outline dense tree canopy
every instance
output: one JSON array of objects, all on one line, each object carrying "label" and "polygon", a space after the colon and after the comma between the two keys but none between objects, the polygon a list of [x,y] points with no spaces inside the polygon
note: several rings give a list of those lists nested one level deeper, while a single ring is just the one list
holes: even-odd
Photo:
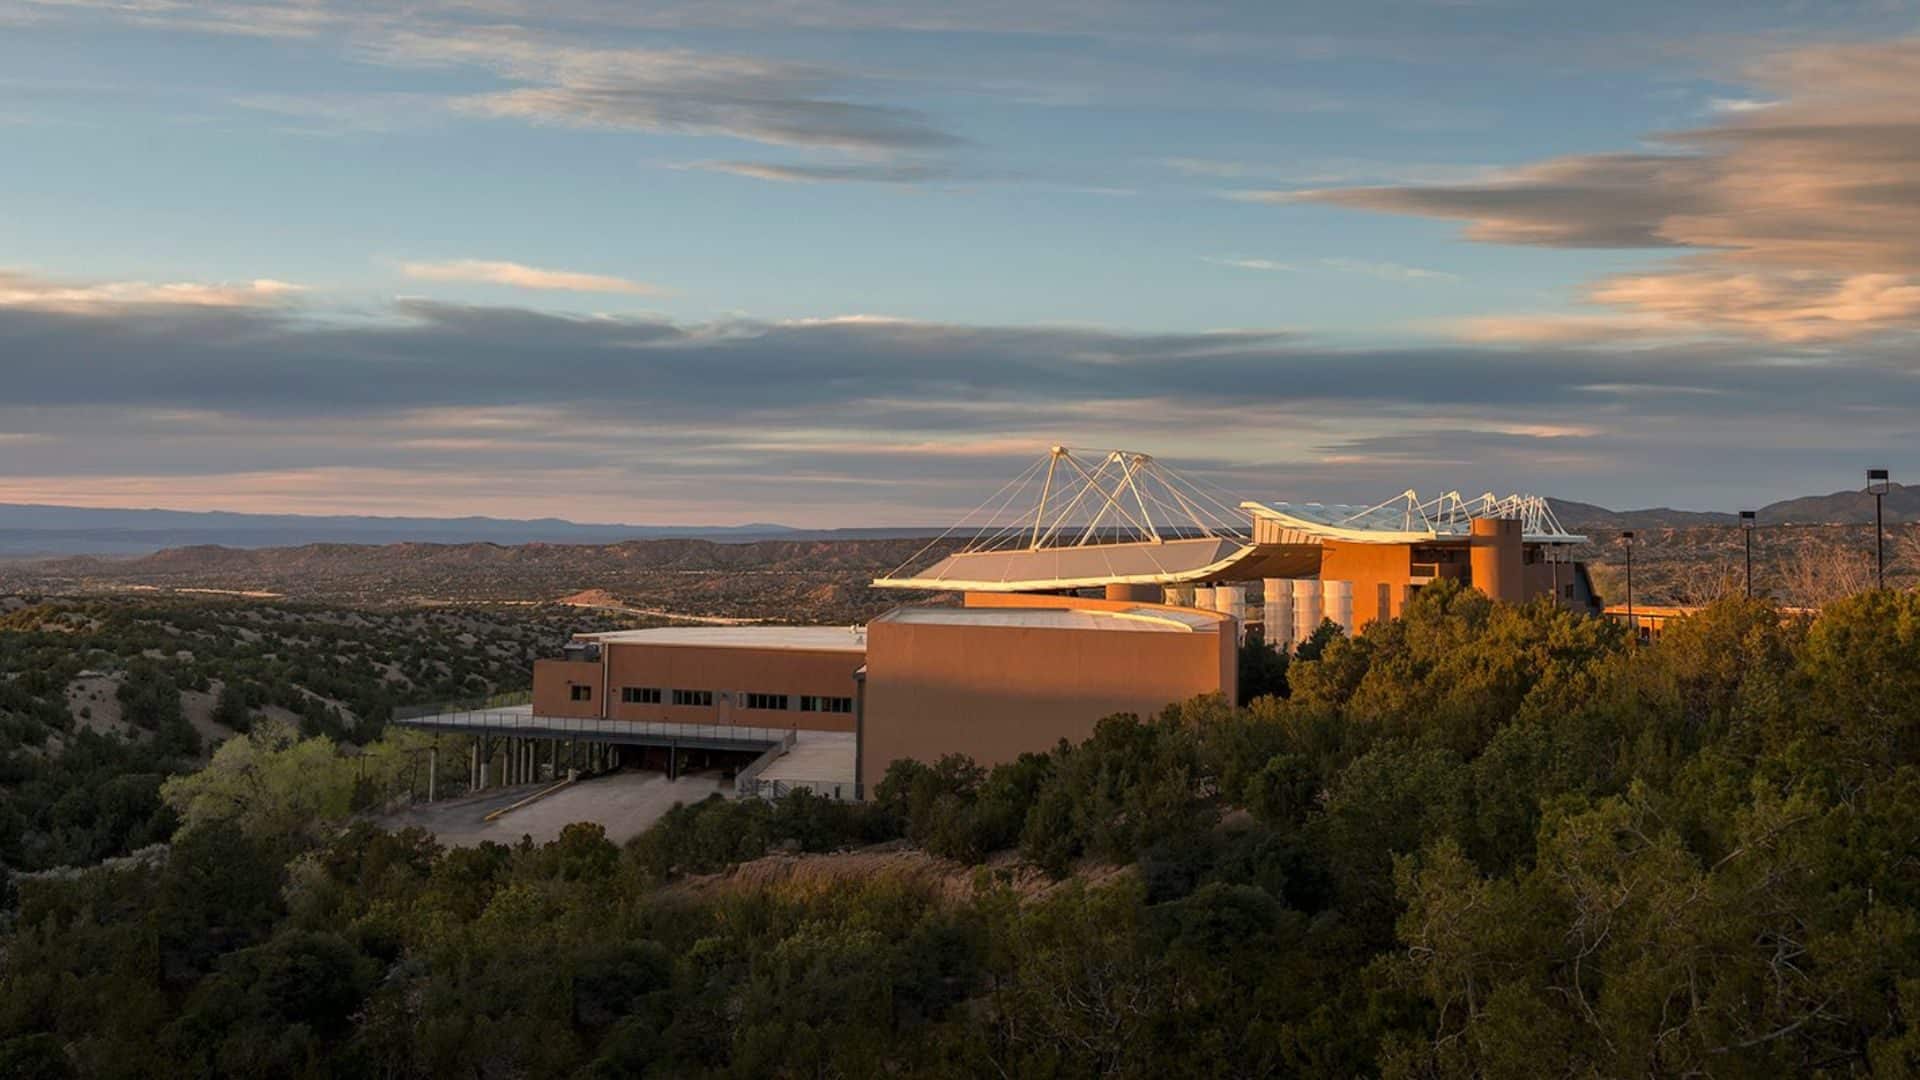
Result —
[{"label": "dense tree canopy", "polygon": [[[222,780],[168,784],[168,807],[190,823],[170,849],[124,864],[18,880],[0,970],[0,1062],[20,1075],[149,1076],[1296,1076],[1912,1075],[1920,1060],[1920,596],[1864,593],[1804,620],[1762,604],[1727,600],[1635,648],[1614,624],[1436,585],[1398,620],[1330,640],[1283,672],[1290,696],[1184,702],[1152,718],[1109,717],[1087,741],[986,769],[962,758],[896,764],[869,804],[710,801],[680,808],[622,850],[583,824],[549,845],[443,850],[422,833],[385,833],[325,800],[298,804],[333,829],[286,829],[281,801],[207,813]],[[816,869],[786,876],[783,859],[728,873],[769,853],[794,853]],[[287,738],[248,753],[310,753]]]}]

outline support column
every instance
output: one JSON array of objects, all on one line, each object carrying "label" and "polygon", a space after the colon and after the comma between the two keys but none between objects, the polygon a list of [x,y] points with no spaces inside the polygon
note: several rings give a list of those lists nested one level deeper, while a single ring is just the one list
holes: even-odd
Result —
[{"label": "support column", "polygon": [[471,744],[470,757],[469,791],[477,791],[480,787],[479,759],[480,755],[480,743],[477,739]]},{"label": "support column", "polygon": [[435,801],[438,758],[438,751],[437,744],[430,747],[429,756],[428,796],[427,800],[430,804]]}]

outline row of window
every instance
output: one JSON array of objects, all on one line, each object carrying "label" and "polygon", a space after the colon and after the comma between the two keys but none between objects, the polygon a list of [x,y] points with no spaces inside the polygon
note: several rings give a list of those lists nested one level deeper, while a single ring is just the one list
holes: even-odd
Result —
[{"label": "row of window", "polygon": [[[844,714],[852,713],[854,706],[852,697],[803,695],[799,699],[799,710],[803,712],[837,713]],[[744,708],[752,710],[785,711],[790,708],[790,696],[785,694],[749,692],[744,695]],[[691,707],[713,707],[714,691],[675,689],[671,691],[671,703],[676,706]],[[664,695],[659,687],[621,687],[621,701],[625,704],[662,704]],[[592,701],[591,685],[576,684],[570,687],[571,701]]]}]

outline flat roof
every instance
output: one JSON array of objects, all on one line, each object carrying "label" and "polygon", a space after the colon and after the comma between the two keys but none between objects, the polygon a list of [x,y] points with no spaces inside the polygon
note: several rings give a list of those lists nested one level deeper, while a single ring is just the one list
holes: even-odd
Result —
[{"label": "flat roof", "polygon": [[865,654],[866,640],[864,631],[846,626],[752,626],[677,626],[575,635],[577,640],[613,645],[625,644],[844,652]]},{"label": "flat roof", "polygon": [[1222,616],[1202,611],[1142,607],[1123,610],[1102,610],[1075,608],[977,607],[973,608],[903,607],[890,612],[874,620],[898,623],[1139,632],[1165,632],[1188,633],[1214,630]]}]

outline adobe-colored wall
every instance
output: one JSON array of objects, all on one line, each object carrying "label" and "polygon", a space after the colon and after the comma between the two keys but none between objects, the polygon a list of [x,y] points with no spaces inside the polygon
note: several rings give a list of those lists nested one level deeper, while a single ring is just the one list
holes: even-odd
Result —
[{"label": "adobe-colored wall", "polygon": [[[1411,546],[1403,544],[1372,544],[1329,540],[1324,543],[1320,576],[1322,580],[1349,581],[1353,583],[1353,614],[1356,632],[1369,623],[1398,615],[1405,603],[1411,570]],[[1389,593],[1388,609],[1383,611],[1379,603],[1379,587],[1386,583]]]},{"label": "adobe-colored wall", "polygon": [[1472,584],[1493,599],[1510,603],[1523,603],[1528,593],[1523,555],[1521,523],[1518,519],[1477,518],[1472,521],[1469,554]]},{"label": "adobe-colored wall", "polygon": [[[1575,562],[1553,563],[1542,560],[1525,565],[1526,596],[1528,600],[1541,596],[1552,596],[1558,605],[1569,610],[1580,611],[1594,611],[1595,600],[1590,590],[1590,578],[1583,573],[1583,564]],[[1565,589],[1569,585],[1573,585],[1573,594],[1568,596]]]},{"label": "adobe-colored wall", "polygon": [[965,607],[1072,609],[1108,611],[1133,611],[1150,608],[1203,613],[1218,620],[1218,629],[1224,642],[1232,643],[1223,649],[1219,687],[1227,699],[1237,701],[1237,692],[1239,624],[1233,617],[1214,610],[1163,603],[1150,604],[1133,601],[1041,594],[967,592],[962,596]]},{"label": "adobe-colored wall", "polygon": [[[535,661],[533,677],[533,712],[540,716],[583,718],[599,718],[602,714],[601,664],[595,661],[575,661],[544,659]],[[591,699],[586,701],[571,701],[571,685],[589,685],[592,689]]]},{"label": "adobe-colored wall", "polygon": [[[833,731],[854,731],[854,713],[800,712],[798,698],[803,695],[856,697],[855,673],[865,661],[858,652],[735,648],[648,644],[609,644],[602,646],[608,663],[608,716],[613,719]],[[788,694],[790,707],[785,711],[746,709],[744,693]],[[672,689],[713,690],[715,702],[712,708],[672,705]],[[623,703],[622,686],[659,688],[663,691],[661,705]]]},{"label": "adobe-colored wall", "polygon": [[1233,696],[1237,631],[1231,618],[1217,624],[1225,632],[1167,633],[891,622],[883,618],[869,624],[861,777],[869,796],[891,762],[907,757],[931,762],[946,753],[964,753],[985,767],[1007,762],[1024,752],[1048,751],[1061,739],[1084,741],[1100,718],[1125,711],[1149,718],[1167,705],[1215,691]]}]

